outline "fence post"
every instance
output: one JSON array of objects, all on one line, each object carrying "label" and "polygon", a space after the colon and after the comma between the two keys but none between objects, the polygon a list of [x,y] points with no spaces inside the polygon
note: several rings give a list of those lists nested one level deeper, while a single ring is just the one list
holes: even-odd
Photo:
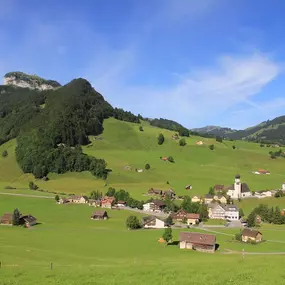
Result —
[{"label": "fence post", "polygon": [[53,268],[53,263],[51,261],[50,266],[50,270],[54,269]]}]

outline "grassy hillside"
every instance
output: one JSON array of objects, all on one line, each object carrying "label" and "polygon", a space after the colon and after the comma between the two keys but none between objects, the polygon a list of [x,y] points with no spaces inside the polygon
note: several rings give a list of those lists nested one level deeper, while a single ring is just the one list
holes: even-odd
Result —
[{"label": "grassy hillside", "polygon": [[[241,252],[243,248],[247,252],[260,252],[264,253],[285,251],[285,227],[267,226],[261,229],[267,242],[254,246],[232,242],[232,236],[238,230],[230,229],[216,229],[217,241],[220,249],[214,254],[206,254],[197,252],[181,250],[175,245],[165,246],[157,242],[164,230],[146,230],[128,231],[125,227],[125,219],[130,213],[126,211],[107,210],[111,219],[104,221],[94,221],[89,218],[95,208],[84,205],[56,205],[54,200],[3,196],[0,199],[0,212],[7,212],[17,207],[24,213],[30,213],[37,217],[40,224],[28,229],[4,226],[0,226],[1,274],[1,284],[93,284],[149,284],[150,280],[152,284],[189,284],[189,277],[192,284],[201,284],[205,283],[213,285],[226,284],[241,284],[245,285],[254,284],[283,284],[283,264],[284,256],[272,255],[246,255],[244,260],[240,254],[223,254],[229,250]],[[180,230],[173,230],[173,236],[174,242],[178,240]],[[53,269],[49,269],[52,261]]]},{"label": "grassy hillside", "polygon": [[[135,197],[141,199],[146,198],[142,195],[151,187],[158,187],[164,189],[171,187],[180,195],[190,195],[207,193],[210,186],[217,184],[223,184],[227,185],[233,183],[234,175],[240,173],[243,182],[247,182],[252,190],[279,188],[285,177],[285,162],[283,158],[273,160],[268,157],[269,148],[261,148],[258,144],[241,141],[226,141],[219,143],[214,140],[192,136],[186,139],[187,145],[183,147],[179,146],[178,142],[171,138],[174,132],[157,128],[144,123],[144,132],[139,131],[139,124],[118,121],[112,117],[104,121],[104,131],[99,140],[90,136],[91,144],[82,148],[84,152],[89,155],[106,159],[107,167],[113,169],[106,181],[94,177],[88,172],[59,174],[49,174],[50,181],[46,182],[37,179],[36,183],[42,188],[51,191],[84,194],[96,189],[106,191],[109,186],[126,189]],[[0,186],[15,185],[16,187],[27,188],[28,182],[34,179],[31,174],[23,174],[16,163],[14,154],[15,144],[14,140],[0,146],[0,153],[7,148],[9,155],[5,158],[0,157]],[[262,176],[252,174],[252,171],[261,168],[271,170],[271,175]],[[157,143],[157,136],[161,131],[165,137],[165,143],[160,147]],[[150,163],[151,169],[140,173],[135,172],[135,168],[144,168],[146,163]],[[164,162],[159,158],[172,155],[176,163]],[[191,184],[194,188],[190,191],[183,190],[186,184]],[[200,139],[205,143],[202,147],[194,144]],[[208,147],[211,143],[215,145],[215,150],[211,151]],[[124,168],[128,164],[133,170],[129,171]],[[232,149],[232,145],[236,145],[237,149]]]}]

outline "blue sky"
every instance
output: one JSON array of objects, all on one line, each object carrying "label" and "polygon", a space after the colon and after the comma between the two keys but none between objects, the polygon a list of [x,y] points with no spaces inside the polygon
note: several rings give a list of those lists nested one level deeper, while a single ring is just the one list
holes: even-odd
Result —
[{"label": "blue sky", "polygon": [[285,1],[281,0],[150,0],[93,0],[77,1],[1,0],[0,19],[0,76],[9,71],[22,71],[57,80],[64,84],[75,78],[82,77],[88,79],[97,90],[113,105],[150,117],[161,117],[175,120],[190,128],[208,125],[218,125],[236,128],[244,128],[285,113],[285,81],[284,71],[285,49],[284,31],[285,23]]}]

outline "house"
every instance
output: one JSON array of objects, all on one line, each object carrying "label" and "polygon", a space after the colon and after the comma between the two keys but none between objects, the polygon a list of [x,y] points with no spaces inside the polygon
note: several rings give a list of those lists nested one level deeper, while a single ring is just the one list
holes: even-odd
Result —
[{"label": "house", "polygon": [[1,217],[0,218],[0,224],[3,225],[12,225],[13,221],[13,214],[11,213],[3,213],[5,214]]},{"label": "house", "polygon": [[253,172],[255,174],[260,175],[264,174],[262,175],[266,174],[268,175],[271,173],[269,171],[261,169],[258,170]]},{"label": "house", "polygon": [[250,230],[252,229],[245,228],[244,230],[243,228],[242,235],[242,241],[244,242],[248,242],[253,241],[259,243],[257,242],[261,242],[263,237],[261,232],[254,230]]},{"label": "house", "polygon": [[142,173],[143,171],[143,169],[137,169],[135,170],[139,173]]},{"label": "house", "polygon": [[115,198],[113,197],[105,197],[101,202],[101,207],[104,208],[109,208],[111,209],[115,202]]},{"label": "house", "polygon": [[37,219],[33,216],[29,214],[27,215],[21,215],[19,220],[19,224],[21,225],[25,225],[26,227],[30,227],[37,224]]},{"label": "house", "polygon": [[202,201],[201,197],[197,196],[193,196],[191,200],[193,203],[197,203],[200,202],[198,203],[202,202]]},{"label": "house", "polygon": [[258,190],[260,191],[255,191],[255,195],[254,196],[258,198],[262,198],[271,197],[273,196],[272,192],[268,190]]},{"label": "house", "polygon": [[204,203],[207,204],[208,204],[212,203],[213,200],[217,200],[219,198],[215,195],[207,194],[204,196]]},{"label": "house", "polygon": [[203,145],[203,142],[202,141],[198,141],[197,140],[196,145]]},{"label": "house", "polygon": [[162,190],[161,190],[150,188],[148,191],[148,195],[157,195],[161,196],[162,194]]},{"label": "house", "polygon": [[240,176],[238,173],[235,177],[235,183],[228,187],[227,195],[231,197],[233,199],[239,199],[249,197],[251,196],[251,192],[247,184],[245,183],[241,183]]},{"label": "house", "polygon": [[84,196],[73,196],[68,200],[72,203],[78,203],[83,204],[88,203],[88,198]]},{"label": "house", "polygon": [[225,210],[225,218],[226,220],[235,221],[239,220],[239,208],[235,205],[223,205],[223,207]]},{"label": "house", "polygon": [[187,224],[190,225],[195,225],[199,224],[200,220],[200,214],[191,213],[187,213],[186,217],[187,221]]},{"label": "house", "polygon": [[208,213],[209,219],[225,219],[225,215],[226,211],[222,205],[217,203],[210,203],[212,204],[208,204]]},{"label": "house", "polygon": [[164,202],[160,200],[154,200],[154,201],[147,203],[143,205],[143,210],[145,211],[158,212],[162,212],[163,210],[166,206]]},{"label": "house", "polygon": [[62,197],[58,200],[57,204],[66,204],[70,202],[70,200],[66,198],[62,198]]},{"label": "house", "polygon": [[88,206],[101,207],[101,201],[99,200],[89,199],[88,204],[90,205]]},{"label": "house", "polygon": [[162,191],[161,195],[163,199],[167,198],[174,199],[176,195],[173,189],[168,189],[170,190]]},{"label": "house", "polygon": [[285,181],[282,185],[282,190],[285,191]]},{"label": "house", "polygon": [[223,185],[218,184],[214,185],[213,189],[214,187],[214,191],[219,192],[223,192],[221,191],[225,190],[225,186]]},{"label": "house", "polygon": [[163,220],[158,218],[154,216],[146,216],[148,217],[143,217],[142,220],[142,224],[144,228],[165,228],[167,227],[164,221]]},{"label": "house", "polygon": [[191,190],[192,188],[192,186],[190,185],[186,185],[185,188],[187,190]]},{"label": "house", "polygon": [[174,213],[171,215],[172,219],[176,221],[180,221],[180,222],[184,220],[182,219],[185,219],[187,215],[187,212],[183,209],[178,210],[176,213]]},{"label": "house", "polygon": [[104,220],[108,219],[108,215],[106,211],[96,211],[91,215],[91,219],[96,220]]},{"label": "house", "polygon": [[168,157],[162,157],[161,160],[166,161],[168,161]]},{"label": "house", "polygon": [[118,201],[117,204],[118,207],[125,207],[126,206],[126,202],[124,201]]},{"label": "house", "polygon": [[180,235],[180,241],[179,245],[180,249],[190,249],[205,252],[213,253],[215,252],[216,244],[216,236],[212,234],[205,234],[193,232],[181,232]]},{"label": "house", "polygon": [[227,198],[226,197],[222,195],[218,195],[217,197],[217,201],[221,202],[222,204],[226,204],[227,202]]}]

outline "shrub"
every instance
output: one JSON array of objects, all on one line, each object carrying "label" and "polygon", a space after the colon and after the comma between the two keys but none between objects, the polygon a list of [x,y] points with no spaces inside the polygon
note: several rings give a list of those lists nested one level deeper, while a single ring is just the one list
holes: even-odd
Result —
[{"label": "shrub", "polygon": [[163,144],[165,139],[162,133],[160,133],[158,137],[158,145],[162,145]]},{"label": "shrub", "polygon": [[211,150],[215,150],[213,149],[215,148],[213,144],[209,145],[209,149]]},{"label": "shrub", "polygon": [[15,189],[17,188],[10,186],[5,186],[4,189],[9,189],[7,190]]},{"label": "shrub", "polygon": [[37,190],[39,188],[35,183],[31,181],[30,183],[29,181],[29,186],[30,190]]},{"label": "shrub", "polygon": [[236,149],[236,146],[234,145],[231,147],[234,149]]},{"label": "shrub", "polygon": [[184,138],[183,138],[179,140],[179,145],[181,146],[185,146],[186,144],[186,142]]},{"label": "shrub", "polygon": [[170,228],[166,228],[164,234],[163,233],[163,238],[167,243],[168,244],[170,240],[171,242],[172,238],[172,229]]},{"label": "shrub", "polygon": [[8,156],[8,154],[7,150],[4,150],[2,153],[2,157],[4,158]]},{"label": "shrub", "polygon": [[142,131],[140,132],[144,131],[144,130],[142,126],[140,126],[139,129],[139,131]]},{"label": "shrub", "polygon": [[168,159],[169,162],[174,163],[174,158],[171,156],[169,156]]},{"label": "shrub", "polygon": [[141,226],[139,221],[137,217],[132,215],[128,217],[126,221],[126,224],[127,228],[131,230],[140,228]]},{"label": "shrub", "polygon": [[58,202],[59,200],[60,199],[58,195],[55,196],[55,201]]},{"label": "shrub", "polygon": [[235,240],[240,241],[242,241],[242,233],[240,232],[241,233],[236,233],[235,236]]},{"label": "shrub", "polygon": [[150,164],[147,163],[145,166],[145,169],[148,170],[150,169]]}]

